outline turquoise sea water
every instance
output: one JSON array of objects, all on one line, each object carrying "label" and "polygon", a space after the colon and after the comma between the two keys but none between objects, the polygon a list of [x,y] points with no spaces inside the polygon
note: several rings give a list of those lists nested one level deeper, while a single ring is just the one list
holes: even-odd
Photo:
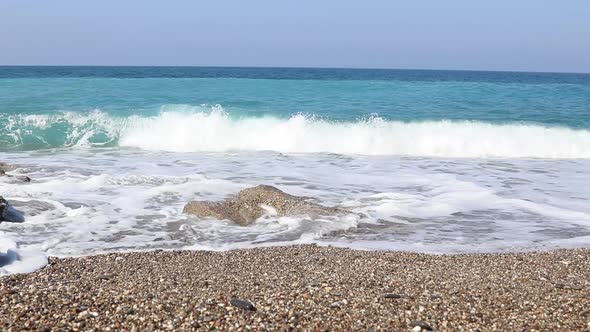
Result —
[{"label": "turquoise sea water", "polygon": [[[320,121],[335,128],[342,124],[360,124],[376,119],[391,123],[456,122],[467,121],[497,125],[509,124],[539,128],[590,129],[590,74],[549,74],[390,70],[202,68],[84,67],[0,67],[0,150],[28,150],[70,146],[78,144],[116,146],[129,128],[144,125],[146,121],[153,120],[155,125],[165,115],[189,116],[219,110],[233,123],[246,119],[263,118],[286,121],[297,115],[305,116],[310,124]],[[264,144],[253,148],[265,150]],[[228,144],[229,149],[241,147]],[[316,148],[300,147],[303,151]],[[587,139],[586,132],[578,134]],[[502,158],[500,151],[494,155]]]},{"label": "turquoise sea water", "polygon": [[[27,172],[34,182],[24,185],[0,178],[0,193],[22,210],[27,218],[24,224],[0,223],[0,250],[18,250],[22,257],[86,254],[112,250],[158,248],[220,249],[264,245],[317,242],[356,247],[442,252],[517,250],[590,245],[590,123],[590,74],[521,73],[456,71],[250,68],[118,67],[0,67],[0,160],[22,165],[14,174]],[[246,186],[268,183],[294,194],[317,197],[321,203],[349,208],[354,213],[344,218],[310,219],[304,216],[280,219],[269,215],[247,229],[225,221],[199,220],[181,214],[183,204],[190,199],[222,199]]]}]

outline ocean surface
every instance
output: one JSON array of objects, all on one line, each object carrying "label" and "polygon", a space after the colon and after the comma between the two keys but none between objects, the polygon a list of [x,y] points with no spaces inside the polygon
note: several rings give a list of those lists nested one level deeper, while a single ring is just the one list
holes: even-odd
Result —
[{"label": "ocean surface", "polygon": [[[179,248],[217,250],[283,244],[316,243],[357,248],[403,250],[438,253],[515,251],[590,246],[590,74],[575,74],[402,70],[247,68],[126,67],[0,67],[0,160],[22,166],[11,174],[26,174],[33,179],[31,183],[17,183],[14,178],[0,177],[0,194],[26,215],[24,224],[0,223],[0,256],[12,263],[0,267],[0,273],[27,272],[44,265],[47,255],[73,256],[112,251]],[[278,218],[267,215],[248,228],[217,220],[201,220],[181,214],[184,204],[191,200],[220,200],[242,189],[259,184],[274,185],[291,194],[316,197],[321,204],[351,209],[351,215],[314,219],[304,216]]]}]

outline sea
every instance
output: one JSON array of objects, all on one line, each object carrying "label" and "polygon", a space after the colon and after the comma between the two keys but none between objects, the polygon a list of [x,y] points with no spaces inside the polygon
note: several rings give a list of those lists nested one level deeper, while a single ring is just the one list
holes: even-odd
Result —
[{"label": "sea", "polygon": [[[442,254],[541,250],[590,246],[590,74],[360,69],[186,67],[23,67],[0,67],[0,161],[20,165],[11,175],[29,175],[31,183],[17,182],[14,177],[0,177],[0,194],[26,217],[23,223],[0,222],[0,273],[30,272],[45,265],[48,256],[69,257],[109,252],[162,249],[217,250],[312,243],[369,250],[398,250]],[[261,184],[273,185],[290,194],[313,197],[321,204],[350,210],[348,215],[313,218],[304,215],[283,217],[264,216],[251,226],[241,226],[225,220],[201,219],[182,214],[183,205],[192,200],[221,200],[245,188]]]}]

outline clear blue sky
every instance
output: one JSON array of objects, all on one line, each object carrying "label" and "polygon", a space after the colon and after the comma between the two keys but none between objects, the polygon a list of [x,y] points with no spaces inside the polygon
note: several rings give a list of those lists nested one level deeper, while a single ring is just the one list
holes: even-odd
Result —
[{"label": "clear blue sky", "polygon": [[169,0],[165,1],[133,0],[0,0],[0,64],[87,65],[172,65],[340,67],[415,68],[590,72],[590,0],[407,0],[403,1],[391,0],[284,0]]}]

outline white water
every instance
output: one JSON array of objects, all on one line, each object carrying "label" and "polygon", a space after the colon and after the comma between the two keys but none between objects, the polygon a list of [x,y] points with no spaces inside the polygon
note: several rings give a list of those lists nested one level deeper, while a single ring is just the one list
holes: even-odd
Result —
[{"label": "white water", "polygon": [[483,157],[516,158],[590,159],[590,131],[528,124],[494,124],[471,121],[441,121],[409,122],[387,121],[377,117],[353,122],[333,122],[297,114],[287,119],[272,117],[231,117],[218,106],[209,111],[202,107],[168,106],[159,115],[148,117],[139,116],[115,117],[99,111],[84,114],[69,112],[46,115],[11,116],[4,131],[11,133],[12,145],[18,146],[28,139],[52,147],[51,141],[58,130],[51,128],[57,124],[65,126],[61,146],[93,146],[116,145],[154,151],[193,152],[262,151],[275,151],[287,153],[316,153],[321,152],[354,155],[386,155],[455,158],[479,158]]},{"label": "white water", "polygon": [[[224,249],[299,243],[317,243],[369,249],[393,249],[440,253],[479,252],[585,246],[590,245],[590,160],[447,159],[388,156],[349,156],[323,153],[311,154],[284,154],[273,152],[200,153],[162,152],[116,148],[112,149],[84,149],[7,153],[0,156],[3,161],[26,165],[15,173],[26,172],[34,180],[29,184],[16,183],[9,178],[0,178],[1,194],[26,215],[23,224],[0,223],[0,255],[22,258],[0,268],[0,274],[34,270],[44,264],[47,255],[68,256],[93,254],[105,251],[138,250],[157,248]],[[322,204],[341,206],[354,212],[346,217],[311,220],[303,216],[285,218],[265,217],[250,227],[241,227],[225,221],[195,219],[181,213],[184,204],[191,199],[219,200],[248,186],[270,184],[296,195],[317,197]]]}]

